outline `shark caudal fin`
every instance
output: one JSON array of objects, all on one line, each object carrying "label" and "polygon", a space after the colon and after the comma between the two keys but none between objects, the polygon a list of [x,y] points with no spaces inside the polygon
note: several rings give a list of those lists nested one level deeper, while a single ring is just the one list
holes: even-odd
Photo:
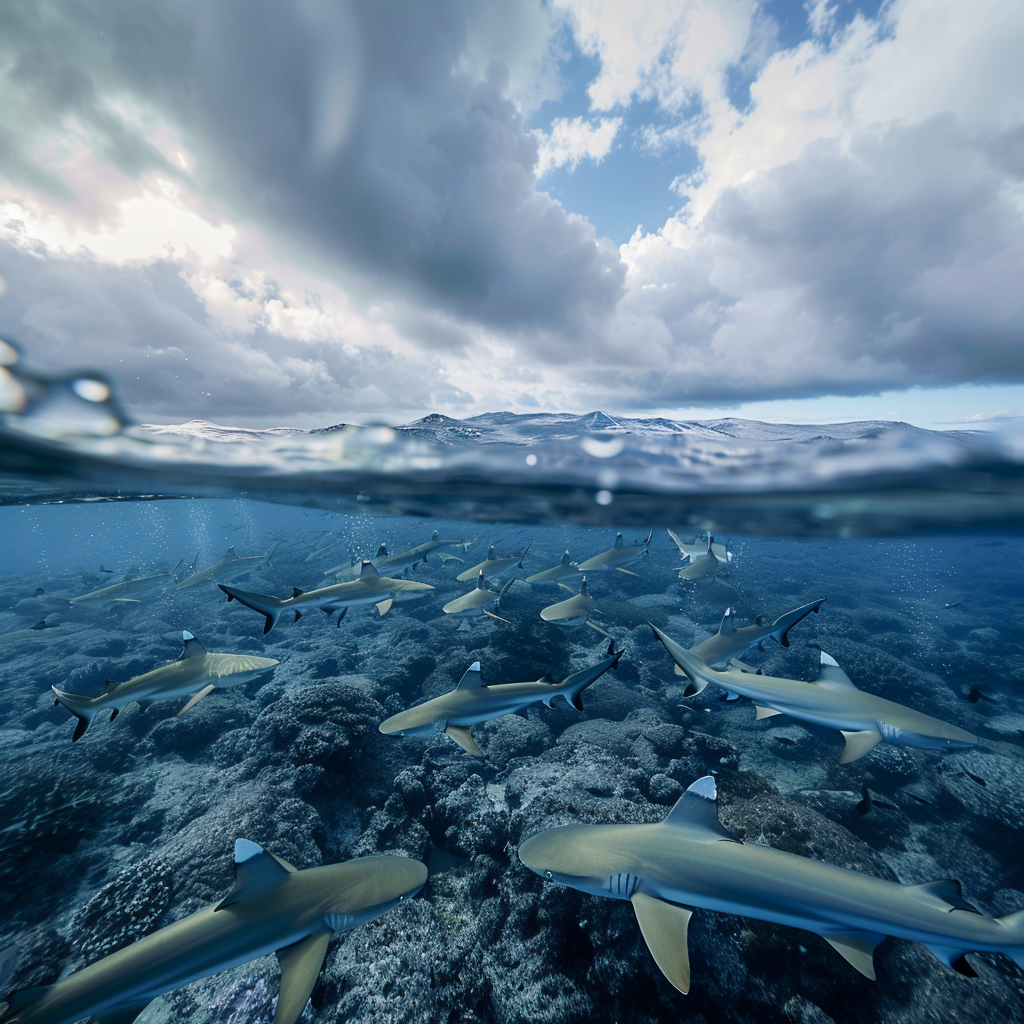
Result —
[{"label": "shark caudal fin", "polygon": [[561,691],[567,702],[578,711],[584,711],[581,696],[583,691],[610,669],[616,667],[625,649],[614,650],[614,641],[609,646],[607,657],[597,664],[573,673],[561,682]]},{"label": "shark caudal fin", "polygon": [[223,584],[217,586],[227,595],[229,601],[236,600],[248,607],[259,612],[265,616],[264,636],[268,633],[276,624],[285,606],[286,602],[271,596],[248,592]]},{"label": "shark caudal fin", "polygon": [[773,630],[770,635],[783,647],[789,647],[788,631],[811,612],[818,612],[825,599],[821,599],[793,610],[779,617],[773,624]]},{"label": "shark caudal fin", "polygon": [[94,717],[102,708],[98,706],[100,699],[68,693],[51,686],[57,702],[63,706],[78,719],[72,740],[77,741],[85,733]]},{"label": "shark caudal fin", "polygon": [[709,683],[718,681],[713,670],[698,657],[682,647],[657,627],[649,623],[655,635],[662,643],[671,656],[681,674],[689,678],[690,684],[683,695],[689,697],[701,692]]}]

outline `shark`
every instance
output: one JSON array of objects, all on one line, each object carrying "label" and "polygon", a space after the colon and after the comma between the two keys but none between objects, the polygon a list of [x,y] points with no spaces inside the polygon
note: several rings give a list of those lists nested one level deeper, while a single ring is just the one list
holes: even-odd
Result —
[{"label": "shark", "polygon": [[470,726],[516,712],[538,701],[550,708],[558,695],[578,711],[583,711],[581,696],[584,690],[610,669],[617,666],[623,650],[615,651],[613,644],[609,644],[606,657],[598,663],[571,674],[558,683],[548,675],[536,681],[487,685],[483,683],[480,661],[474,662],[464,674],[455,689],[390,717],[379,725],[379,731],[386,735],[409,736],[427,736],[443,732],[471,754],[478,757],[485,756],[472,735]]},{"label": "shark", "polygon": [[[371,560],[379,573],[402,571],[409,568],[415,568],[420,562],[427,563],[429,554],[449,548],[461,547],[465,553],[477,538],[467,541],[441,538],[438,530],[434,530],[430,539],[405,551],[389,554],[385,543],[381,544],[376,555]],[[326,571],[323,575],[355,575],[360,563],[338,565]]]},{"label": "shark", "polygon": [[264,635],[268,634],[283,613],[292,611],[296,623],[310,608],[319,608],[329,615],[340,610],[338,625],[350,606],[374,604],[383,617],[396,601],[403,601],[421,597],[435,587],[425,583],[380,575],[370,561],[364,559],[358,579],[304,592],[295,587],[292,597],[284,599],[240,590],[223,584],[217,584],[228,597],[228,601],[235,600],[265,615]]},{"label": "shark", "polygon": [[718,911],[801,928],[820,935],[863,975],[874,980],[873,951],[886,935],[921,942],[946,964],[965,974],[974,974],[964,955],[970,951],[1002,952],[1024,968],[1024,909],[996,919],[984,916],[962,897],[959,884],[952,880],[907,886],[813,859],[738,840],[718,821],[716,780],[709,774],[691,784],[663,821],[650,824],[574,824],[548,829],[526,839],[517,850],[523,864],[541,877],[593,895],[630,901],[648,949],[667,980],[684,995],[691,988],[687,939],[688,922],[695,908]]},{"label": "shark", "polygon": [[613,547],[579,563],[577,567],[581,572],[590,572],[595,570],[612,568],[630,575],[638,575],[623,567],[632,563],[648,553],[648,549],[653,533],[652,529],[644,541],[637,541],[631,545],[625,545],[621,532],[616,534],[615,543]]},{"label": "shark", "polygon": [[143,711],[155,702],[188,696],[189,700],[177,714],[184,714],[215,689],[241,685],[279,664],[278,660],[257,656],[208,652],[201,642],[189,630],[182,630],[183,648],[177,660],[123,682],[107,681],[105,692],[96,698],[69,693],[51,686],[57,702],[79,719],[72,740],[77,741],[87,730],[95,716],[105,711],[111,711],[110,719],[114,720],[121,709],[135,701]]},{"label": "shark", "polygon": [[[721,569],[731,561],[731,553],[726,547],[723,558],[721,553],[715,550],[722,547],[715,542],[712,536],[708,534],[694,542],[695,550],[689,551],[690,561],[679,569],[677,574],[679,578],[691,580],[709,577],[720,583],[726,582],[720,577]],[[697,550],[696,545],[703,545]]]},{"label": "shark", "polygon": [[497,557],[494,544],[490,546],[485,560],[457,575],[456,580],[463,582],[476,578],[479,572],[487,578],[499,578],[505,574],[514,567],[522,568],[522,562],[532,545],[532,541],[530,541],[519,556]]},{"label": "shark", "polygon": [[248,574],[261,567],[269,565],[269,560],[278,546],[278,542],[274,542],[264,554],[253,556],[237,556],[234,544],[227,551],[220,561],[191,575],[177,585],[178,590],[190,588],[209,583],[227,582]]},{"label": "shark", "polygon": [[700,692],[710,683],[718,683],[727,693],[749,698],[755,703],[758,720],[782,713],[811,723],[839,729],[846,741],[838,763],[845,764],[857,760],[883,740],[893,744],[923,749],[948,750],[975,746],[980,739],[968,731],[902,705],[859,689],[831,656],[821,650],[819,674],[814,682],[807,682],[746,671],[736,667],[717,671],[652,625],[653,631],[692,685],[686,692],[687,696]]},{"label": "shark", "polygon": [[562,579],[572,575],[578,575],[580,571],[575,562],[571,560],[569,551],[567,549],[563,554],[559,563],[552,567],[534,574],[526,578],[525,582],[532,584],[542,582],[552,582],[557,583]]},{"label": "shark", "polygon": [[274,1024],[295,1024],[304,1009],[319,975],[332,936],[375,919],[416,894],[426,882],[428,868],[420,862],[401,855],[379,855],[300,870],[251,840],[237,839],[234,850],[235,884],[224,899],[146,936],[51,985],[19,990],[10,995],[2,1024],[69,1024],[89,1016],[99,1024],[131,1024],[152,999],[185,985],[274,952],[280,965],[281,979]]},{"label": "shark", "polygon": [[[492,603],[497,609],[501,599],[516,580],[514,578],[506,582],[499,591],[494,591],[487,587],[482,569],[478,574],[476,586],[467,593],[445,604],[442,609],[444,613],[465,619],[483,615],[508,623],[508,620],[487,609]],[[459,628],[469,628],[466,622]]]},{"label": "shark", "polygon": [[[726,610],[718,633],[702,641],[690,649],[690,653],[702,660],[711,668],[724,669],[735,659],[739,658],[751,648],[769,638],[776,640],[782,647],[790,647],[788,633],[795,625],[812,612],[817,613],[825,599],[820,599],[787,612],[768,624],[766,616],[758,616],[752,625],[740,627],[735,626],[735,612],[731,607]],[[684,674],[682,669],[676,664],[676,674]]]},{"label": "shark", "polygon": [[168,572],[153,575],[112,584],[94,591],[70,599],[70,604],[76,606],[124,605],[141,603],[142,597],[163,589],[176,582],[183,560],[179,560],[177,564]]},{"label": "shark", "polygon": [[691,542],[683,541],[672,529],[667,529],[668,534],[683,556],[691,562],[707,554],[709,550],[720,562],[728,562],[732,560],[732,554],[730,544],[717,542],[707,534],[700,535]]},{"label": "shark", "polygon": [[595,610],[595,600],[589,593],[586,576],[583,576],[578,593],[571,597],[543,608],[539,614],[542,619],[560,626],[570,626],[585,625],[606,636],[611,636],[605,630],[588,619]]}]

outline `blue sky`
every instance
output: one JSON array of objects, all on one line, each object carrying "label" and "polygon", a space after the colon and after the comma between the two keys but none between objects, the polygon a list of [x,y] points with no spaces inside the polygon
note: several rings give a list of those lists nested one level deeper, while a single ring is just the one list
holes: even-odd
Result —
[{"label": "blue sky", "polygon": [[136,419],[167,422],[198,418],[255,426],[379,418],[398,423],[433,410],[460,417],[497,409],[644,412],[688,418],[739,414],[772,420],[903,419],[925,426],[1015,429],[1024,419],[1024,10],[1014,0],[892,0],[891,4],[778,0],[378,0],[226,0],[212,9],[196,0],[42,0],[0,11],[0,324],[41,369],[88,365],[108,371]]}]

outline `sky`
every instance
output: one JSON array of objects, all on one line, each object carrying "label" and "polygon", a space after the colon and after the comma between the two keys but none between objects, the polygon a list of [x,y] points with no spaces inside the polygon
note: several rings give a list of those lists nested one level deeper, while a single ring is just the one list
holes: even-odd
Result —
[{"label": "sky", "polygon": [[431,411],[461,418],[489,411],[592,411],[689,419],[737,416],[797,422],[887,418],[940,428],[1021,429],[1024,419],[1024,6],[1017,0],[807,0],[219,0],[13,0],[0,6],[0,337],[18,343],[31,367],[51,372],[84,367],[106,371],[131,416],[141,422],[211,421],[251,426],[408,421]]}]

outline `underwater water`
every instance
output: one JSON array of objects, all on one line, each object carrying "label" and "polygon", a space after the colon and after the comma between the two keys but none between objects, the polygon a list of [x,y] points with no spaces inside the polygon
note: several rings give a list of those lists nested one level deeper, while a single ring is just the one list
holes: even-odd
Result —
[{"label": "underwater water", "polygon": [[[517,853],[523,841],[556,825],[660,823],[695,780],[715,776],[719,821],[733,838],[909,886],[957,878],[966,901],[988,918],[1024,911],[1023,537],[1019,529],[1020,466],[1014,455],[960,438],[886,433],[884,425],[790,430],[730,420],[716,426],[511,417],[412,424],[410,450],[396,451],[394,432],[345,436],[348,483],[339,477],[338,433],[241,438],[195,423],[123,443],[171,446],[144,459],[86,437],[88,451],[9,416],[4,433],[0,560],[0,650],[6,710],[0,742],[0,855],[4,990],[50,984],[225,897],[235,881],[234,841],[246,838],[302,869],[378,854],[403,854],[428,866],[423,890],[332,941],[302,1021],[697,1022],[992,1021],[1024,1017],[1024,970],[1001,952],[966,946],[973,978],[949,967],[920,942],[888,937],[875,948],[873,982],[812,931],[698,905],[688,926],[690,994],[672,987],[650,953],[633,907],[529,870]],[[652,625],[688,650],[718,632],[728,608],[740,627],[823,600],[791,629],[785,647],[769,635],[741,656],[764,676],[813,681],[829,654],[856,687],[970,732],[976,745],[923,750],[904,729],[843,765],[841,732],[787,713],[756,719],[752,701],[680,675]],[[484,686],[568,677],[611,657],[623,655],[573,699],[560,696],[470,726],[478,758],[437,724],[421,736],[384,734],[381,722],[452,690],[477,661]],[[178,659],[187,630],[210,652],[269,658],[278,664],[208,693],[181,715],[188,693],[100,711],[73,742],[79,721],[50,689],[90,697]],[[141,1021],[270,1022],[278,996],[279,961],[264,955],[133,1006]],[[453,543],[394,573],[434,588],[321,612],[312,599],[266,613],[226,597],[217,584],[281,600],[340,582],[329,569],[428,543],[434,532]],[[524,582],[563,557],[578,563],[614,547],[616,528],[646,551],[621,566],[588,570],[591,620],[563,627],[540,613],[580,590],[580,571],[555,582]],[[463,618],[442,609],[476,587],[455,577],[486,559],[490,545],[511,563],[487,578],[492,613]],[[706,527],[728,548],[712,572],[679,578],[687,561],[669,532],[690,543]],[[655,868],[642,841],[628,885]],[[78,601],[125,580],[146,583]],[[975,919],[953,900],[942,912]],[[724,482],[746,460],[741,482]]]}]

